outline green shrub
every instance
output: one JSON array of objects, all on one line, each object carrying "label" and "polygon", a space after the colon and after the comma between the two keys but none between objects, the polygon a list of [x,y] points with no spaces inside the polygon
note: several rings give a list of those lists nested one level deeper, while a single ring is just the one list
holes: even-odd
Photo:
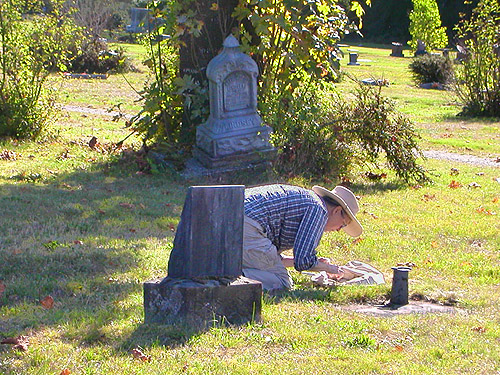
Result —
[{"label": "green shrub", "polygon": [[417,158],[422,155],[416,142],[418,138],[411,121],[395,110],[394,103],[381,95],[381,88],[374,88],[360,84],[354,94],[355,100],[349,101],[339,95],[322,93],[315,85],[300,90],[294,95],[281,97],[264,117],[265,122],[272,126],[274,130],[272,141],[279,151],[278,160],[276,164],[279,173],[286,175],[301,175],[307,177],[330,176],[340,176],[348,174],[355,165],[377,164],[380,155],[384,154],[388,165],[401,178],[408,182],[428,180],[427,172],[417,163]]},{"label": "green shrub", "polygon": [[[61,56],[53,48],[54,43],[50,36],[62,30],[54,31],[54,25],[65,23],[56,10],[49,14],[43,14],[39,13],[43,4],[35,1],[30,2],[31,11],[39,10],[36,14],[29,17],[21,12],[26,2],[15,0],[0,3],[0,136],[8,136],[20,138],[31,137],[36,137],[49,122],[51,115],[52,99],[49,94],[43,87],[48,74],[47,66],[58,63]],[[59,4],[54,2],[54,7]]]},{"label": "green shrub", "polygon": [[414,81],[418,84],[421,83],[426,83],[437,82],[442,84],[446,84],[450,83],[453,77],[453,65],[450,59],[441,55],[427,54],[415,58],[409,66],[413,76]]},{"label": "green shrub", "polygon": [[105,40],[98,38],[79,40],[79,43],[73,46],[73,58],[71,58],[68,64],[68,71],[79,73],[110,73],[108,72],[122,73],[130,71],[132,67],[129,60],[125,55],[123,48],[119,48],[111,50]]},{"label": "green shrub", "polygon": [[467,58],[463,59],[457,71],[456,90],[458,96],[463,105],[462,115],[489,116],[500,117],[500,5],[497,0],[481,0],[469,20],[464,20],[457,27],[457,33],[464,42],[467,52]]}]

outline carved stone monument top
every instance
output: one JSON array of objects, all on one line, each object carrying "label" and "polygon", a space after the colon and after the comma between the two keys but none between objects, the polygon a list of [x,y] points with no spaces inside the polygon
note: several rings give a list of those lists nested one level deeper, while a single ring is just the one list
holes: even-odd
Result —
[{"label": "carved stone monument top", "polygon": [[[217,130],[225,131],[229,130],[226,122],[216,121],[219,120],[233,118],[243,116],[251,116],[252,125],[256,126],[260,125],[261,121],[257,113],[257,84],[258,68],[256,63],[250,57],[239,50],[239,44],[237,40],[234,36],[230,35],[224,42],[224,48],[222,52],[210,61],[207,68],[207,76],[210,82],[210,117],[205,125],[217,133]],[[235,123],[235,128],[242,127],[240,122]]]},{"label": "carved stone monument top", "polygon": [[257,111],[257,85],[258,67],[255,61],[249,56],[240,51],[238,40],[230,34],[223,43],[223,51],[209,62],[206,73],[209,81],[210,115],[206,122],[197,128],[196,138],[195,157],[204,166],[210,168],[220,168],[264,163],[273,158],[276,152],[269,142],[271,127],[262,124],[262,120]]}]

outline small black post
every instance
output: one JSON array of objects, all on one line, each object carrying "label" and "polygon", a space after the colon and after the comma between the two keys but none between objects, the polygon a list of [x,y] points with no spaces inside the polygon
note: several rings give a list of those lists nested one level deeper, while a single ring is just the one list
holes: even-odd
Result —
[{"label": "small black post", "polygon": [[400,306],[408,304],[408,274],[411,269],[410,267],[392,267],[394,272],[392,284],[391,297],[390,304],[393,305],[400,305]]}]

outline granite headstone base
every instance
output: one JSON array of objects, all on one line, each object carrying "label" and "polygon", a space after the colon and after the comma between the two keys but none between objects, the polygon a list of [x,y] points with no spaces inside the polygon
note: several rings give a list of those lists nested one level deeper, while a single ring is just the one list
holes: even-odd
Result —
[{"label": "granite headstone base", "polygon": [[193,156],[205,167],[209,169],[215,169],[242,168],[248,165],[259,165],[275,159],[278,151],[272,147],[265,149],[254,150],[246,152],[234,153],[229,155],[215,156],[209,155],[206,151],[196,146],[193,150]]},{"label": "granite headstone base", "polygon": [[151,281],[144,283],[144,297],[145,323],[152,323],[170,325],[180,324],[199,329],[209,328],[215,324],[231,324],[238,325],[253,321],[259,322],[261,318],[262,292],[262,283],[241,276],[235,279],[218,278],[194,279],[168,279]]}]

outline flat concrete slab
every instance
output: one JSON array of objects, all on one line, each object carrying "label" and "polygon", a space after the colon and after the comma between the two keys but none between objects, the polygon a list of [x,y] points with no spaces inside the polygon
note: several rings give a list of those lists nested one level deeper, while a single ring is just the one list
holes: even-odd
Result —
[{"label": "flat concrete slab", "polygon": [[341,308],[347,310],[374,316],[387,317],[410,314],[448,313],[453,313],[457,312],[457,309],[451,306],[447,306],[426,302],[410,302],[409,304],[401,306],[379,305],[354,305],[344,306]]}]

